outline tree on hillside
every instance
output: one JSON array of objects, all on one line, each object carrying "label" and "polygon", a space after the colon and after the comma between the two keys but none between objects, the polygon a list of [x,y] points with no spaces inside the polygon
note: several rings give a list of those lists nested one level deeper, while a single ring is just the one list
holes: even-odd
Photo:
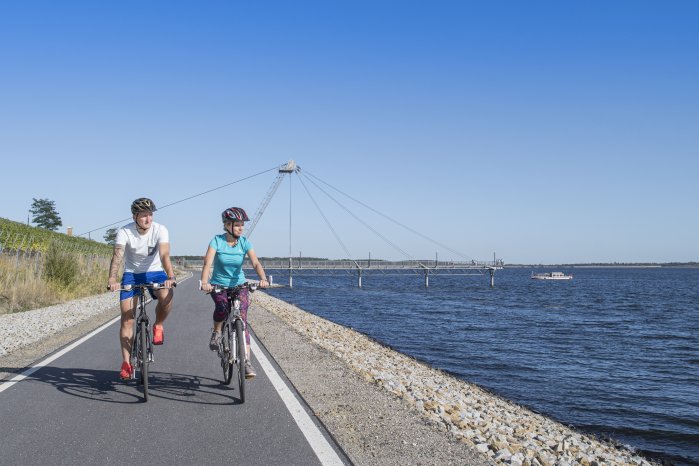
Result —
[{"label": "tree on hillside", "polygon": [[33,198],[33,202],[31,206],[30,213],[33,215],[32,222],[33,223],[42,228],[55,231],[62,225],[62,221],[55,207],[55,202],[47,199],[39,199]]},{"label": "tree on hillside", "polygon": [[112,227],[114,228],[110,228],[105,232],[104,237],[105,242],[113,246],[115,243],[117,232],[117,228]]}]

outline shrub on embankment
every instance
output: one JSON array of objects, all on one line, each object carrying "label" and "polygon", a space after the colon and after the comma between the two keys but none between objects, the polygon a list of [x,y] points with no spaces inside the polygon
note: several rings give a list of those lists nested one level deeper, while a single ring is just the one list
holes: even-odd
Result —
[{"label": "shrub on embankment", "polygon": [[112,248],[105,244],[83,238],[77,238],[39,228],[32,227],[0,218],[0,314],[29,310],[103,292],[107,281],[109,264]]},{"label": "shrub on embankment", "polygon": [[109,245],[85,238],[72,236],[32,226],[2,218],[0,218],[0,252],[14,251],[29,252],[47,252],[50,244],[57,244],[61,249],[73,251],[80,254],[94,254],[107,256],[111,254],[112,249]]}]

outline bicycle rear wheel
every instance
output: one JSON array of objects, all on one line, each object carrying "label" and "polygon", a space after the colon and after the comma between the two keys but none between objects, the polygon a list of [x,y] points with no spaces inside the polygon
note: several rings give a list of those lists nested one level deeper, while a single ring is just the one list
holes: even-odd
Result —
[{"label": "bicycle rear wheel", "polygon": [[224,382],[227,385],[231,383],[233,370],[233,366],[231,362],[231,345],[232,341],[231,328],[228,322],[223,324],[221,339],[222,337],[220,354],[221,360],[221,365],[223,370]]},{"label": "bicycle rear wheel", "polygon": [[235,322],[235,335],[237,342],[237,370],[240,399],[241,403],[245,403],[245,357],[246,359],[245,350],[245,338],[242,320],[238,319]]},{"label": "bicycle rear wheel", "polygon": [[148,401],[148,390],[149,386],[148,377],[148,369],[149,363],[148,352],[147,327],[145,323],[141,323],[140,328],[140,352],[139,350],[141,369],[140,367],[141,380],[142,386],[143,384],[144,401]]}]

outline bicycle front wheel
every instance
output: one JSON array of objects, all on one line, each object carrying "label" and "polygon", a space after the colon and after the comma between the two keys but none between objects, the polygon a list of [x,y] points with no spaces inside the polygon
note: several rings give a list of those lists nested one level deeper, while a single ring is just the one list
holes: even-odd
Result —
[{"label": "bicycle front wheel", "polygon": [[238,319],[235,322],[235,335],[237,342],[237,370],[240,399],[241,403],[245,403],[245,361],[246,357],[245,350],[245,338],[242,320]]},{"label": "bicycle front wheel", "polygon": [[[140,363],[141,359],[140,355],[141,349],[140,343],[141,339],[140,329],[140,325],[136,324],[133,334],[132,339],[130,358],[130,362],[132,367],[131,378],[132,380],[136,379],[136,374],[135,372],[138,368],[140,371]],[[140,384],[141,380],[139,379],[138,383]]]},{"label": "bicycle front wheel", "polygon": [[147,327],[144,322],[140,326],[140,366],[141,381],[143,386],[144,401],[148,402],[148,390],[149,386],[148,377],[148,367],[149,365],[148,350]]},{"label": "bicycle front wheel", "polygon": [[223,370],[224,382],[226,385],[230,384],[232,379],[233,367],[231,354],[232,348],[231,344],[232,342],[232,334],[230,325],[226,321],[222,329],[220,358],[221,356],[221,365]]}]

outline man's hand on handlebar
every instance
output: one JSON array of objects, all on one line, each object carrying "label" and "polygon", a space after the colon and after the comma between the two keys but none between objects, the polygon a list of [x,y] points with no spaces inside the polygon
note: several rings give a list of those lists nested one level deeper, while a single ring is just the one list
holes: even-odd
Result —
[{"label": "man's hand on handlebar", "polygon": [[111,291],[116,291],[120,288],[121,284],[119,282],[116,278],[111,278],[111,276],[108,282],[107,289]]}]

